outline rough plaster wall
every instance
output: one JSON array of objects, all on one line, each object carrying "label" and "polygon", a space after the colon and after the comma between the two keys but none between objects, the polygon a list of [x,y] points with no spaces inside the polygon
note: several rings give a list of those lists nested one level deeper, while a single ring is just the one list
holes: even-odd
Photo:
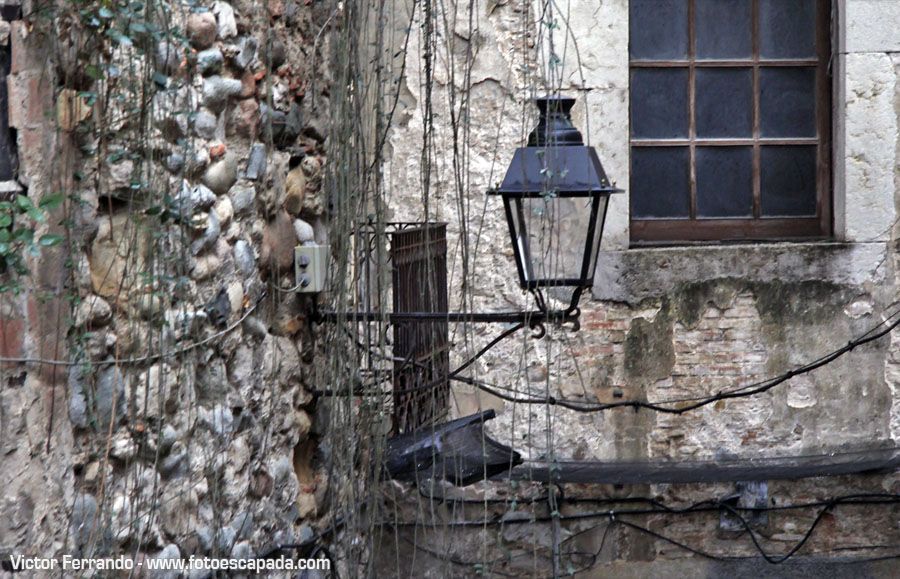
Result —
[{"label": "rough plaster wall", "polygon": [[[896,92],[891,53],[858,45],[859,30],[873,13],[850,2],[849,28],[846,101],[842,105],[847,129],[847,203],[855,212],[847,218],[853,239],[875,242],[841,248],[826,246],[761,248],[720,248],[694,258],[692,250],[670,249],[667,261],[631,259],[625,254],[603,253],[599,276],[614,272],[620,277],[599,282],[594,294],[635,304],[694,280],[745,279],[762,282],[827,280],[866,292],[892,278],[881,241],[893,222],[893,195],[896,170]],[[627,30],[627,1],[597,3],[573,1],[553,7],[562,27],[553,34],[553,51],[564,57],[558,73],[549,68],[550,33],[517,40],[513,33],[524,9],[517,3],[475,11],[476,34],[455,30],[454,40],[465,46],[462,36],[476,36],[470,102],[479,104],[473,110],[467,200],[480,208],[482,188],[501,175],[510,152],[519,144],[514,133],[528,130],[528,115],[505,127],[506,115],[521,115],[521,100],[548,72],[575,94],[591,89],[576,105],[573,119],[599,151],[609,175],[627,182],[627,35],[614,32]],[[584,305],[584,329],[577,335],[554,334],[548,346],[523,340],[501,346],[480,367],[486,378],[537,396],[545,392],[591,399],[596,390],[600,399],[629,398],[632,393],[652,399],[668,388],[709,393],[732,382],[745,383],[814,357],[833,345],[819,342],[766,344],[763,329],[793,323],[787,313],[766,323],[729,312],[735,324],[724,345],[682,325],[666,326],[680,358],[669,376],[648,361],[641,372],[628,365],[642,353],[629,353],[625,333],[643,331],[633,323],[644,318],[640,310],[622,314],[619,305]],[[504,414],[490,427],[493,433],[532,450],[531,456],[547,456],[551,442],[559,456],[616,456],[622,444],[609,416],[583,416],[555,409],[529,406]],[[483,233],[473,260],[478,282],[471,286],[476,306],[487,310],[526,305],[517,297],[503,219],[489,198],[483,223],[478,212],[473,213],[470,228]],[[406,162],[421,155],[422,71],[412,64],[407,84],[415,106],[408,123],[393,130],[390,178],[394,214],[405,219],[422,217],[418,164]],[[437,122],[434,191],[429,215],[450,221],[450,236],[459,234],[458,194],[447,180],[451,161],[447,123]],[[722,436],[730,438],[729,450],[737,453],[743,436],[754,436],[747,420],[764,427],[764,416],[740,419],[738,425],[717,417],[732,403],[703,411],[710,424],[705,443],[691,442],[680,452],[693,454]],[[808,434],[765,434],[752,448],[791,448],[822,443],[809,433],[814,427],[791,426]],[[627,238],[627,214],[622,206],[612,206],[603,247],[621,247]],[[463,387],[456,389],[456,412],[464,413],[480,406],[507,408],[509,404]],[[447,119],[446,99],[449,61],[439,59],[434,90],[438,119]],[[790,405],[808,405],[809,377],[788,388]],[[536,51],[534,76],[522,76],[523,45]],[[843,325],[839,303],[813,326]],[[890,288],[874,291],[873,312],[890,304]],[[456,5],[454,30],[467,23],[465,4]],[[512,95],[519,99],[515,107],[499,106],[498,94]],[[671,422],[685,422],[679,430],[693,430],[682,416],[657,426],[667,432]],[[630,424],[621,428],[644,440],[646,433]],[[474,329],[475,340],[488,337],[488,330]],[[725,319],[725,310],[706,312],[712,321],[717,313]],[[578,368],[570,361],[572,351],[579,353]],[[415,34],[411,42],[415,53],[421,53]],[[635,386],[649,381],[659,390]],[[458,45],[447,54],[465,53]],[[684,366],[693,355],[693,368]],[[741,299],[753,301],[752,292]]]},{"label": "rough plaster wall", "polygon": [[[891,190],[895,193],[890,206],[881,200],[880,219],[867,212],[866,219],[872,219],[872,225],[865,234],[897,239],[897,225],[895,219],[900,203],[900,126],[900,61],[897,35],[892,32],[900,21],[900,13],[895,3],[874,2],[870,0],[854,0],[844,5],[846,37],[841,53],[845,61],[847,82],[846,95],[848,119],[858,119],[854,124],[847,120],[847,204],[858,203],[867,208],[874,202],[865,198],[877,197],[877,191]],[[890,424],[891,439],[900,441],[900,389],[900,371],[898,367],[900,344],[896,335],[892,335],[884,376],[891,391],[892,402]],[[896,271],[897,255],[892,256]]]},{"label": "rough plaster wall", "polygon": [[[617,321],[618,305],[584,305],[585,328],[578,334],[553,333],[549,345],[522,340],[503,345],[480,366],[487,379],[539,396],[545,392],[589,399],[599,390],[604,400],[636,394],[654,400],[668,388],[700,395],[736,383],[746,383],[808,360],[833,346],[819,342],[765,344],[763,329],[793,324],[789,310],[766,323],[723,310],[706,312],[711,321],[717,313],[735,321],[724,345],[696,330],[668,323],[669,344],[680,356],[676,365],[654,365],[655,351],[665,340],[638,351],[628,352],[628,341],[618,332],[642,333],[643,313],[634,310]],[[891,279],[881,243],[840,248],[775,246],[771,249],[723,248],[695,257],[692,250],[671,249],[668,266],[650,259],[644,262],[604,252],[599,275],[615,270],[626,281],[598,282],[597,295],[637,303],[697,279],[716,280],[732,277],[768,283],[788,278],[800,283],[822,279],[872,292],[872,285]],[[627,37],[613,31],[627,29],[627,2],[570,2],[554,8],[563,28],[554,34],[554,51],[566,57],[558,74],[566,90],[593,89],[577,104],[573,120],[598,147],[609,175],[627,179],[627,43]],[[529,80],[500,65],[523,61],[505,23],[516,19],[517,4],[476,13],[477,44],[470,101],[479,104],[473,111],[467,198],[477,208],[485,182],[505,168],[504,158],[517,144],[514,133],[522,123],[505,128],[496,99],[485,96],[486,86],[521,98]],[[875,71],[856,67],[864,60],[891,63],[891,57],[883,52],[848,66],[848,150],[856,148],[854,138],[881,140],[865,146],[869,178],[848,178],[848,188],[861,198],[855,207],[867,216],[859,222],[872,230],[872,242],[893,222],[893,197],[882,192],[894,189],[896,131],[890,121],[874,132],[867,128],[889,108],[893,113],[893,69],[882,67]],[[546,456],[552,446],[559,456],[622,456],[622,432],[615,436],[612,417],[579,415],[562,410],[529,406],[505,414],[490,426],[492,432],[531,450],[530,456]],[[485,222],[474,212],[471,229],[484,225],[479,251],[473,256],[478,283],[472,285],[476,305],[488,310],[523,305],[512,279],[503,218],[488,198]],[[764,408],[749,413],[737,402],[702,411],[710,424],[704,443],[690,441],[680,453],[693,454],[725,435],[731,453],[747,446],[742,437],[753,435],[752,421],[764,437],[749,447],[790,449],[818,443],[807,424],[805,438],[792,433],[766,434]],[[393,131],[390,180],[395,214],[404,218],[422,217],[418,165],[404,161],[420,156],[421,106],[416,107],[408,124]],[[450,221],[451,236],[459,233],[458,194],[444,178],[452,165],[446,123],[437,122],[436,184],[430,215]],[[489,396],[462,387],[456,391],[457,412],[471,411],[478,406],[509,407]],[[447,89],[449,61],[438,62],[434,95],[445,96]],[[537,78],[547,70],[549,39],[537,37]],[[416,103],[421,104],[422,71],[411,65],[408,85]],[[843,324],[838,302],[812,325]],[[693,431],[693,423],[683,417],[668,419],[655,437],[665,439],[673,421],[684,425],[676,430]],[[607,222],[613,245],[626,214],[612,210]],[[790,404],[803,405],[810,382],[790,387]],[[873,310],[889,305],[889,287],[875,291]],[[622,425],[625,440],[648,438],[635,424]],[[434,98],[440,120],[450,117],[438,98]],[[737,404],[738,423],[731,424],[730,406]],[[490,333],[480,327],[473,332],[477,340]],[[501,109],[518,115],[522,105]],[[638,371],[631,360],[646,356]],[[502,371],[504,359],[517,361]],[[500,167],[488,172],[488,159]],[[748,405],[771,406],[761,399]],[[500,141],[491,135],[499,127]],[[602,41],[586,42],[596,34]],[[571,352],[581,355],[573,364]],[[752,292],[741,299],[754,301]],[[457,5],[457,17],[466,10]],[[492,155],[485,143],[496,147]],[[464,53],[459,47],[448,53]]]},{"label": "rough plaster wall", "polygon": [[[580,101],[573,110],[573,123],[582,130],[587,144],[595,147],[610,180],[619,187],[626,188],[629,181],[630,167],[628,151],[629,134],[628,61],[628,0],[613,0],[598,2],[578,0],[554,3],[555,16],[560,22],[559,32],[555,34],[555,51],[561,59],[560,72],[562,92],[577,95]],[[629,203],[627,194],[618,194],[611,197],[602,244],[603,251],[628,248],[628,211]]]},{"label": "rough plaster wall", "polygon": [[[473,15],[474,21],[470,31],[466,3],[461,2],[447,30],[440,30],[451,46],[437,49],[432,98],[436,119],[433,151],[428,154],[432,162],[431,197],[427,200],[429,220],[448,221],[450,277],[460,284],[461,269],[459,239],[461,216],[460,197],[455,183],[451,152],[454,147],[449,102],[453,97],[458,108],[464,96],[469,109],[455,110],[453,114],[464,119],[458,144],[470,163],[461,173],[463,191],[473,193],[463,210],[468,221],[470,247],[480,238],[480,250],[469,267],[479,271],[501,271],[507,260],[503,216],[499,199],[487,200],[487,210],[481,219],[485,198],[481,195],[504,176],[509,151],[516,147],[517,136],[498,129],[506,124],[515,125],[522,106],[513,96],[520,88],[518,79],[523,73],[516,70],[526,40],[517,28],[528,14],[527,3],[518,1],[499,6],[479,6]],[[424,49],[422,34],[412,34],[409,41],[408,70],[404,88],[410,97],[402,98],[408,119],[391,131],[386,174],[388,206],[394,221],[415,221],[424,219],[425,203],[421,171],[425,80],[421,58]],[[507,279],[496,277],[488,287],[472,287],[478,298],[492,298],[500,292],[512,300],[517,292]],[[467,53],[472,63],[469,80],[465,78]],[[453,307],[458,307],[459,292],[450,292]],[[512,51],[504,55],[497,49],[502,43]],[[405,25],[405,17],[400,17],[394,25]],[[467,82],[472,90],[462,91]],[[451,71],[456,83],[449,83]],[[417,23],[422,14],[416,12]]]},{"label": "rough plaster wall", "polygon": [[[613,199],[592,301],[582,299],[581,332],[552,331],[541,342],[524,338],[501,344],[476,367],[480,378],[513,389],[517,395],[556,396],[588,402],[706,396],[783,372],[842,346],[875,325],[896,305],[897,267],[893,243],[900,186],[900,93],[896,3],[877,0],[840,1],[835,100],[835,202],[838,239],[852,242],[614,251],[627,249],[627,194]],[[454,412],[460,416],[489,406],[501,412],[487,430],[531,458],[597,459],[749,457],[872,447],[900,440],[900,341],[894,337],[859,349],[835,363],[748,400],[724,401],[687,415],[671,416],[627,409],[584,415],[552,407],[512,404],[462,385],[454,388]],[[565,56],[559,76],[563,90],[580,96],[572,117],[599,153],[609,176],[620,183],[628,182],[627,0],[573,1],[553,4],[563,29],[553,33],[556,51]],[[484,142],[498,145],[496,151],[472,156],[468,199],[478,208],[487,174],[498,179],[530,125],[522,89],[536,83],[522,79],[518,44],[501,24],[514,21],[520,3],[511,3],[476,16],[482,35],[493,40],[479,45],[479,59],[496,64],[496,49],[510,68],[498,67],[478,78],[492,78],[489,95],[482,84],[473,88],[473,151],[484,151]],[[485,222],[473,219],[485,232],[475,257],[477,281],[472,288],[481,311],[520,308],[503,218],[488,199]],[[393,205],[398,215],[421,217],[416,160],[421,140],[421,110],[415,109],[408,124],[396,128],[392,136]],[[881,533],[896,534],[890,514],[838,515],[830,516],[809,545],[819,550],[840,545],[882,543]],[[862,490],[895,492],[896,475],[772,483],[768,494],[781,502]],[[752,547],[717,533],[718,517],[660,518],[648,526],[692,544],[731,554],[753,554]],[[642,534],[617,530],[603,561],[686,557],[685,553],[661,541],[648,543]],[[783,552],[801,538],[810,516],[774,515],[765,534],[766,546]],[[734,485],[656,485],[650,493],[678,502],[731,494]],[[432,214],[450,221],[454,233],[456,193],[446,189],[432,200]],[[546,32],[523,44],[535,51],[535,75],[546,75],[549,53]],[[537,527],[508,539],[535,543],[546,529]],[[496,98],[498,94],[515,95],[518,104],[499,113]],[[602,540],[599,534],[586,535],[584,551],[594,551]],[[479,540],[470,536],[456,543],[460,557]],[[450,166],[449,148],[437,147],[436,163]],[[626,568],[609,567],[595,576],[625,576]],[[417,95],[422,80],[412,68],[410,90]],[[462,360],[468,343],[458,340],[456,360]],[[609,489],[581,489],[588,495],[615,493]],[[476,328],[471,336],[483,342],[490,333]],[[621,492],[640,495],[647,489],[631,488]],[[441,120],[447,111],[437,104]],[[499,127],[499,142],[491,135]]]},{"label": "rough plaster wall", "polygon": [[[691,554],[668,542],[649,540],[647,535],[601,517],[561,522],[561,537],[568,537],[562,551],[573,550],[577,555],[563,558],[563,568],[581,569],[590,558],[582,554],[597,554],[591,568],[575,576],[606,578],[635,577],[787,577],[834,576],[889,577],[893,571],[875,564],[866,555],[870,549],[853,552],[854,547],[889,544],[900,537],[895,521],[897,508],[839,507],[823,514],[815,532],[808,540],[798,556],[776,566],[761,559],[745,532],[730,532],[719,529],[719,513],[698,513],[686,516],[654,515],[646,517],[626,515],[628,497],[650,496],[672,507],[687,507],[696,500],[727,497],[735,491],[733,483],[654,485],[650,488],[567,487],[567,496],[601,496],[614,500],[607,504],[620,518],[710,553],[739,557],[734,561],[714,561]],[[511,512],[508,504],[485,506],[455,507],[465,512],[455,514],[469,519],[485,517],[489,521],[503,520],[503,526],[471,529],[398,529],[399,535],[419,545],[462,560],[479,562],[488,574],[512,574],[518,577],[545,577],[553,574],[547,554],[553,539],[548,524],[532,523],[532,517],[546,517],[551,511],[543,501],[538,504],[520,504]],[[845,493],[878,493],[898,491],[898,478],[895,474],[769,482],[769,497],[776,506],[792,501],[822,500]],[[819,514],[818,508],[799,511],[769,513],[768,521],[753,528],[761,547],[774,558],[794,548]],[[393,537],[385,539],[382,544],[387,563],[382,572],[421,577],[466,577],[469,569],[432,557],[420,549],[414,557],[399,555]],[[544,493],[537,485],[522,490],[496,486],[470,489],[464,495],[473,498],[502,498],[540,496]],[[413,489],[403,490],[396,487],[390,490],[406,517],[435,507]],[[598,510],[588,505],[563,504],[558,508],[563,515],[588,515]],[[857,569],[844,571],[843,564],[863,558]],[[496,545],[502,536],[503,549],[485,550],[485,546]],[[441,516],[454,516],[445,510]]]},{"label": "rough plaster wall", "polygon": [[[454,3],[437,21],[441,24],[432,93],[435,116],[435,145],[429,153],[432,164],[431,192],[427,201],[429,219],[448,221],[451,309],[470,307],[477,311],[520,310],[533,306],[518,288],[501,200],[484,196],[484,192],[502,179],[515,148],[520,146],[536,120],[530,99],[549,90],[545,74],[549,40],[541,36],[535,24],[535,7],[530,2],[476,4],[470,31],[467,2]],[[591,143],[600,144],[603,161],[613,179],[625,179],[626,149],[615,143],[627,141],[627,102],[624,89],[628,74],[620,68],[624,38],[613,35],[595,47],[605,51],[601,56],[582,46],[580,52],[593,55],[581,66],[585,76],[576,83],[577,52],[561,31],[554,42],[565,58],[563,88],[581,96],[588,94],[592,109],[587,115],[582,102],[578,104],[573,117]],[[391,218],[398,221],[422,219],[424,203],[421,170],[425,86],[422,59],[410,61],[403,95],[404,117],[392,130],[386,173]],[[589,383],[573,366],[562,367],[554,361],[569,347],[565,333],[549,329],[557,338],[543,343],[525,339],[510,340],[500,345],[477,366],[475,374],[526,394],[543,395],[548,388],[556,392],[585,392]],[[612,438],[594,434],[607,428],[604,416],[560,414],[562,420],[583,428],[572,428],[572,436],[556,436],[557,413],[532,404],[502,415],[489,428],[504,439],[524,441],[523,452],[536,457],[553,451],[569,457],[575,452],[594,457],[600,448],[612,448]],[[586,29],[613,29],[622,24],[622,2],[585,4],[566,16]],[[469,86],[461,140],[464,145],[461,187],[453,179],[451,113],[448,103]],[[494,335],[496,328],[477,326],[465,330],[458,328],[451,338],[458,345],[452,353],[451,364],[461,362]],[[453,396],[455,413],[468,414],[482,407],[504,408],[503,402],[467,387],[458,387]],[[472,302],[461,304],[463,277],[460,243],[467,243],[471,254],[466,285]],[[424,54],[419,15],[409,45],[409,55]],[[610,213],[621,216],[628,201],[617,198]],[[613,230],[603,243],[621,244],[624,238]],[[466,77],[466,55],[471,55],[470,77]],[[468,228],[466,240],[460,240],[463,220]],[[618,55],[614,61],[604,58],[608,55]],[[577,429],[588,434],[577,437]]]},{"label": "rough plaster wall", "polygon": [[896,106],[896,83],[895,56],[884,52],[867,52],[846,54],[846,90],[843,114],[846,120],[845,181],[847,216],[845,238],[852,241],[870,241],[887,239],[896,216],[895,199],[883,193],[895,190],[898,121]]},{"label": "rough plaster wall", "polygon": [[[435,19],[440,25],[432,94],[434,113],[434,145],[426,154],[432,165],[430,194],[426,200],[422,183],[423,120],[426,84],[421,56],[424,51],[420,11],[416,13],[415,28],[409,42],[408,73],[401,101],[407,106],[401,123],[394,126],[389,138],[390,150],[385,170],[389,216],[394,221],[422,220],[427,206],[428,219],[448,222],[448,257],[450,309],[484,311],[521,310],[530,305],[518,287],[501,199],[485,196],[486,190],[502,180],[512,154],[534,124],[536,109],[526,100],[543,91],[543,81],[535,72],[538,65],[532,52],[536,42],[531,3],[518,0],[506,3],[475,4],[470,28],[467,2],[449,5],[448,14]],[[526,391],[544,391],[549,371],[534,354],[542,345],[517,337],[498,346],[475,370],[475,375]],[[528,407],[504,416],[490,426],[505,437],[525,438],[535,445],[534,456],[548,450],[553,429],[542,408]],[[451,352],[451,365],[456,365],[479,350],[498,330],[494,327],[480,326],[451,328],[451,340],[457,345]],[[503,408],[503,402],[462,386],[452,393],[454,412],[464,415],[486,407]],[[451,118],[461,119],[458,144],[463,162],[459,180],[455,179],[452,153],[454,146]],[[468,245],[471,260],[464,280],[461,243]],[[464,96],[469,108],[451,113],[450,102],[458,106]],[[470,301],[463,303],[461,288],[466,287]],[[518,366],[533,364],[526,373],[517,371]],[[406,14],[397,19],[406,27]]]},{"label": "rough plaster wall", "polygon": [[[674,361],[671,378],[655,382],[648,397],[653,400],[703,397],[738,386],[755,383],[813,360],[819,352],[831,351],[844,343],[843,335],[860,335],[874,324],[872,299],[853,290],[816,283],[796,284],[742,284],[728,280],[695,286],[673,294],[677,313],[674,324]],[[888,391],[879,374],[887,347],[886,343],[864,348],[825,368],[797,377],[771,391],[747,399],[722,401],[686,415],[658,415],[656,429],[650,433],[651,447],[655,456],[725,457],[788,454],[834,447],[861,447],[887,440]],[[686,299],[699,297],[694,307],[685,307]]]},{"label": "rough plaster wall", "polygon": [[[164,41],[148,50],[153,71],[172,76],[169,90],[154,88],[152,133],[143,136],[155,147],[154,161],[142,167],[153,191],[167,191],[192,217],[192,228],[162,224],[142,215],[144,198],[131,205],[132,161],[99,163],[77,151],[90,143],[90,115],[69,116],[53,100],[72,97],[66,58],[70,29],[38,12],[12,26],[14,63],[10,81],[10,123],[17,128],[21,179],[34,201],[59,186],[74,194],[69,231],[58,225],[64,214],[51,215],[46,226],[69,234],[72,244],[71,264],[62,249],[46,250],[34,262],[22,299],[0,296],[3,356],[88,361],[91,365],[4,364],[0,372],[0,484],[5,490],[0,509],[0,553],[51,557],[137,552],[137,557],[252,556],[275,542],[290,543],[311,537],[328,483],[315,464],[310,411],[312,340],[300,297],[268,288],[268,297],[258,301],[268,282],[286,288],[293,286],[293,246],[313,240],[325,207],[320,190],[328,112],[327,38],[313,58],[314,36],[329,20],[323,6],[291,1],[258,2],[205,3],[206,11],[189,15],[172,2],[173,22],[193,40],[177,47],[178,59],[166,59]],[[201,49],[216,65],[202,73],[192,63]],[[276,132],[269,140],[262,105],[271,104]],[[150,285],[140,283],[146,270],[158,276]]]}]

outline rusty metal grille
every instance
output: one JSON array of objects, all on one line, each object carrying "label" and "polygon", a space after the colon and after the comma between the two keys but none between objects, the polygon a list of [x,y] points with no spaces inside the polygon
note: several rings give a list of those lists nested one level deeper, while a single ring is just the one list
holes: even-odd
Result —
[{"label": "rusty metal grille", "polygon": [[[396,323],[393,330],[394,373],[393,377],[394,397],[393,427],[395,433],[408,433],[434,422],[446,413],[449,401],[449,353],[448,324],[446,320],[422,321]],[[446,223],[430,223],[390,232],[391,246],[393,305],[394,312],[448,312],[446,251]]]}]

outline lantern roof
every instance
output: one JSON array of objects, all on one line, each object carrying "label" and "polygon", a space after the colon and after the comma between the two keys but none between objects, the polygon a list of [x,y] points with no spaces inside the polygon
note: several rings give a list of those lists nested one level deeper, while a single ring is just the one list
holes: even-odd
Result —
[{"label": "lantern roof", "polygon": [[571,120],[571,111],[576,99],[559,95],[534,99],[540,113],[538,124],[528,136],[528,146],[517,149],[501,186],[488,193],[526,197],[538,197],[555,194],[561,196],[583,196],[594,193],[611,193],[621,191],[610,184],[595,149],[584,145],[582,135],[574,126]]},{"label": "lantern roof", "polygon": [[488,193],[528,197],[539,197],[551,194],[562,196],[581,196],[592,193],[610,193],[623,191],[611,185],[594,148],[589,146],[544,146],[522,147],[517,149],[504,179],[499,188]]}]

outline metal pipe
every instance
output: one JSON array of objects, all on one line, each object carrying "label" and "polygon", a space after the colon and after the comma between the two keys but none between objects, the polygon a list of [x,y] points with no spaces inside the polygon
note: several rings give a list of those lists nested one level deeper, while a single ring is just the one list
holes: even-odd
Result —
[{"label": "metal pipe", "polygon": [[531,326],[543,323],[556,323],[575,322],[578,317],[578,311],[562,310],[555,310],[547,311],[535,310],[523,312],[492,312],[486,313],[464,312],[350,312],[319,312],[316,321],[320,323],[324,322],[349,321],[388,321],[392,323],[422,321],[445,321],[453,323],[521,323]]},{"label": "metal pipe", "polygon": [[[326,322],[351,321],[361,322],[378,321],[394,323],[411,322],[445,321],[449,323],[495,323],[522,324],[532,328],[540,327],[546,324],[573,324],[573,331],[577,331],[580,327],[579,321],[580,311],[578,307],[583,288],[575,287],[570,304],[565,310],[549,310],[541,309],[528,311],[500,312],[348,312],[318,311],[314,300],[311,305],[310,319],[319,324]],[[542,294],[538,291],[535,295],[540,307],[544,303]]]}]

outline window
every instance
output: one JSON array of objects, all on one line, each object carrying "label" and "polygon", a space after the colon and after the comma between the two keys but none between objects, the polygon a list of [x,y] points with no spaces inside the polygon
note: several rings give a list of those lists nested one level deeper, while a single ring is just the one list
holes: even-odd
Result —
[{"label": "window", "polygon": [[7,78],[11,71],[11,55],[10,22],[21,18],[21,6],[13,3],[0,4],[0,48],[0,198],[15,184],[9,184],[16,179],[16,142],[15,131],[9,127],[9,99],[7,83]]},{"label": "window", "polygon": [[630,0],[631,238],[634,244],[688,241],[811,238],[831,235],[830,156],[829,23],[829,0]]}]

